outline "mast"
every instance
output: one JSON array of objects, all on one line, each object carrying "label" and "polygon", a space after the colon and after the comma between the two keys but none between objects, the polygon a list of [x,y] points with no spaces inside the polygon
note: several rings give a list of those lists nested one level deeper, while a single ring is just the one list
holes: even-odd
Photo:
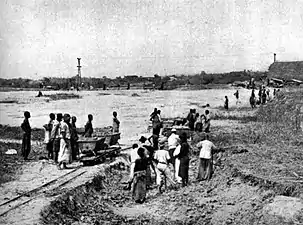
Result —
[{"label": "mast", "polygon": [[78,67],[77,65],[78,71],[78,78],[77,85],[78,83],[77,88],[78,90],[79,88],[79,84],[81,88],[81,67],[80,62],[81,58],[77,58],[78,62]]}]

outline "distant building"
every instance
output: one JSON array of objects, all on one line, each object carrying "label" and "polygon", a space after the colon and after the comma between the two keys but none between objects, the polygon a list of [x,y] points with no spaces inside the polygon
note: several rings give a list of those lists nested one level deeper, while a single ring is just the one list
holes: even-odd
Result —
[{"label": "distant building", "polygon": [[276,78],[286,80],[294,79],[303,80],[303,61],[298,61],[282,62],[276,61],[270,65],[268,73],[268,77],[271,78]]}]

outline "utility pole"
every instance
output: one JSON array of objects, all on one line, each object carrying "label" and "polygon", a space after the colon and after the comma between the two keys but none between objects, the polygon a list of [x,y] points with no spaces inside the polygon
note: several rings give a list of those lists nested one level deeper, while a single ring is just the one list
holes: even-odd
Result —
[{"label": "utility pole", "polygon": [[79,83],[81,87],[81,67],[80,62],[81,58],[77,58],[78,62],[78,67],[77,65],[78,71],[78,81],[77,90],[79,90]]}]

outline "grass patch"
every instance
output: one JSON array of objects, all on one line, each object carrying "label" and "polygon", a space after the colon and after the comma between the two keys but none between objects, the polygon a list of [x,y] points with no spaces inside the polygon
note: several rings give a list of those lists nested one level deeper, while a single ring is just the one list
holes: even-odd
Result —
[{"label": "grass patch", "polygon": [[[21,127],[17,127],[5,125],[1,125],[0,123],[0,138],[5,139],[17,139],[22,140],[23,136],[23,131],[22,131]],[[33,128],[32,131],[31,136],[31,140],[36,141],[43,141],[44,139],[45,132],[44,129],[37,128]]]}]

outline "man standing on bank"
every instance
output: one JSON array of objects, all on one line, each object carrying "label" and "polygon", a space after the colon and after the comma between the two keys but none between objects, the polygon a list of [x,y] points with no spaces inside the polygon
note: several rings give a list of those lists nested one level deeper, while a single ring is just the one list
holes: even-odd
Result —
[{"label": "man standing on bank", "polygon": [[117,113],[115,110],[113,113],[113,133],[119,133],[119,130],[120,122],[117,117]]},{"label": "man standing on bank", "polygon": [[229,101],[227,96],[225,96],[224,108],[227,110],[229,109]]},{"label": "man standing on bank", "polygon": [[24,120],[22,124],[21,123],[21,127],[24,133],[23,134],[22,144],[21,153],[24,158],[24,160],[28,160],[28,156],[30,152],[31,148],[31,127],[29,123],[29,118],[31,117],[30,112],[26,111],[24,113]]}]

